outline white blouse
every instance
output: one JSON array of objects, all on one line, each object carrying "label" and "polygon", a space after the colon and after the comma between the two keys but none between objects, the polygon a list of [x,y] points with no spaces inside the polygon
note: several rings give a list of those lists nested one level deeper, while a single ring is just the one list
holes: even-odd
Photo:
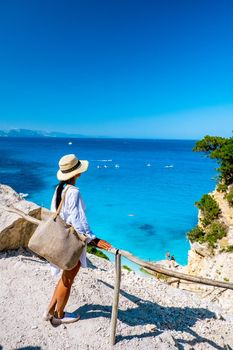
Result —
[{"label": "white blouse", "polygon": [[[86,208],[80,193],[79,189],[75,186],[69,185],[68,190],[66,186],[63,190],[62,195],[64,195],[64,191],[66,191],[65,200],[62,206],[60,213],[61,218],[68,224],[73,226],[75,230],[80,233],[85,234],[88,238],[86,242],[88,243],[96,237],[92,232],[88,223],[85,212]],[[86,247],[85,247],[80,258],[80,262],[82,267],[87,267],[86,256]],[[54,212],[56,211],[56,189],[52,199],[51,207],[51,211]],[[56,273],[59,271],[54,271],[52,272]]]}]

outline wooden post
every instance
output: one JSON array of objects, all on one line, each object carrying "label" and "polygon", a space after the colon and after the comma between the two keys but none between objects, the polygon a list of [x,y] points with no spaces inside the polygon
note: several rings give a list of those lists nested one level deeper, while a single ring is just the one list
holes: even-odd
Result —
[{"label": "wooden post", "polygon": [[111,345],[115,345],[116,339],[116,332],[117,320],[118,312],[119,294],[120,290],[121,274],[121,255],[117,249],[115,257],[115,278],[114,295],[112,308],[111,323],[111,337],[110,342],[111,340]]}]

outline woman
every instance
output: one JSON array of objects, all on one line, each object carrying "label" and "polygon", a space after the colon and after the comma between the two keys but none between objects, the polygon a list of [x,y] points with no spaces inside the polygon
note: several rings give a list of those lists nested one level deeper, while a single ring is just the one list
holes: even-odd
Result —
[{"label": "woman", "polygon": [[[66,188],[65,200],[59,214],[66,223],[73,226],[76,231],[86,235],[87,237],[87,243],[90,243],[102,249],[108,250],[111,246],[110,244],[103,240],[96,238],[89,227],[85,213],[85,206],[79,190],[75,185],[76,181],[88,168],[89,163],[85,160],[79,160],[73,153],[62,157],[59,162],[59,169],[57,173],[57,177],[60,182],[54,193],[51,205],[51,211],[55,212],[60,203],[64,189]],[[63,311],[67,303],[70,294],[71,286],[81,266],[86,268],[86,247],[85,247],[78,263],[72,270],[64,270],[56,287],[50,303],[48,309],[43,316],[44,320],[50,320],[54,324],[69,323],[77,321],[80,317]]]}]

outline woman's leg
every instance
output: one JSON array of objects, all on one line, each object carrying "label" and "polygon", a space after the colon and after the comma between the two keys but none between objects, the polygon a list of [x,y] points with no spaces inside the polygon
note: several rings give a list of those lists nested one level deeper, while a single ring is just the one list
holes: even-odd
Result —
[{"label": "woman's leg", "polygon": [[79,270],[81,265],[79,260],[77,265],[71,270],[64,270],[60,279],[56,287],[48,309],[49,313],[53,315],[54,313],[57,317],[61,318],[63,317],[64,309],[69,297],[72,283]]}]

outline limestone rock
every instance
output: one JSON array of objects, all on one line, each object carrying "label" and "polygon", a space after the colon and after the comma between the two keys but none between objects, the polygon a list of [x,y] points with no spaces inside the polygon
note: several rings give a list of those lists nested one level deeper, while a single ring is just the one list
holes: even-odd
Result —
[{"label": "limestone rock", "polygon": [[233,208],[229,206],[229,205],[226,199],[224,198],[225,194],[217,191],[216,189],[213,193],[213,196],[214,198],[218,203],[221,210],[221,218],[222,220],[228,227],[233,226]]},{"label": "limestone rock", "polygon": [[[36,227],[37,226],[27,221],[17,214],[9,212],[0,208],[0,251],[10,249],[16,249],[20,247],[27,247],[28,242]],[[16,192],[9,186],[0,184],[0,204],[3,206],[15,207],[25,213],[38,219],[41,219],[43,212],[43,216],[47,215],[48,210],[44,209],[33,203],[25,200]]]},{"label": "limestone rock", "polygon": [[[188,264],[184,271],[186,273],[209,278],[226,282],[233,282],[233,272],[232,268],[233,262],[233,252],[228,251],[229,246],[233,245],[233,208],[229,206],[229,205],[223,194],[215,190],[211,194],[217,202],[221,210],[221,215],[219,220],[225,224],[228,230],[226,236],[220,240],[214,249],[209,249],[207,244],[201,244],[197,242],[191,244],[188,254]],[[216,293],[209,292],[210,298],[217,300],[222,307],[233,310],[233,291],[220,291],[216,289]],[[206,287],[193,284],[188,285],[182,282],[180,286],[190,290],[203,290],[210,291],[210,287]],[[201,226],[201,214],[200,211],[198,216],[199,220],[198,224]]]}]

